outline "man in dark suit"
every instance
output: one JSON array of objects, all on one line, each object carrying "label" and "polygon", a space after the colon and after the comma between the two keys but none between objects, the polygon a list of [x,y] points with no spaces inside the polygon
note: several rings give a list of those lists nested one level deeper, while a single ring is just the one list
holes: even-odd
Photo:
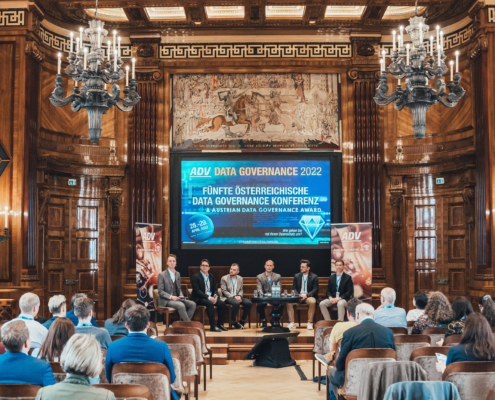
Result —
[{"label": "man in dark suit", "polygon": [[[300,261],[300,273],[295,274],[293,281],[293,291],[300,296],[300,303],[309,304],[307,329],[312,330],[313,326],[312,324],[318,297],[319,283],[318,276],[310,271],[310,261],[304,259]],[[289,322],[288,329],[296,329],[296,326],[294,322],[294,304],[290,303],[287,306],[287,310]]]},{"label": "man in dark suit", "polygon": [[343,322],[345,314],[347,302],[353,297],[354,289],[353,281],[351,276],[343,272],[344,270],[344,261],[339,259],[335,263],[336,273],[330,276],[328,283],[326,294],[327,299],[323,300],[319,305],[323,316],[325,320],[331,320],[330,314],[328,308],[336,304],[338,309],[338,319]]},{"label": "man in dark suit", "polygon": [[[158,363],[166,365],[170,373],[170,384],[174,383],[176,376],[171,353],[166,343],[158,340],[153,339],[147,336],[146,331],[149,327],[150,312],[144,306],[140,305],[135,305],[127,310],[125,314],[126,322],[126,326],[129,331],[127,336],[111,343],[108,348],[105,363],[107,380],[111,383],[112,375],[112,369],[115,364],[126,362],[149,362]],[[173,389],[171,389],[171,397],[175,400],[179,400]]]},{"label": "man in dark suit", "polygon": [[158,304],[159,307],[170,307],[176,309],[179,313],[180,316],[183,321],[191,321],[196,308],[196,303],[193,302],[186,299],[181,290],[180,273],[175,269],[177,261],[175,255],[170,254],[167,259],[167,269],[158,275],[158,295],[159,293]]},{"label": "man in dark suit", "polygon": [[338,399],[337,389],[345,384],[345,371],[346,357],[352,350],[368,348],[389,348],[395,350],[394,339],[392,330],[386,327],[381,326],[374,321],[374,309],[370,304],[362,303],[356,307],[356,320],[358,325],[346,331],[343,336],[341,344],[340,353],[336,363],[336,368],[331,369],[329,375],[329,380],[334,394]]},{"label": "man in dark suit", "polygon": [[[224,327],[224,323],[226,307],[225,303],[219,299],[217,287],[214,277],[209,272],[210,267],[208,259],[202,259],[200,267],[200,272],[196,274],[191,278],[192,289],[192,300],[198,305],[206,306],[206,310],[209,320],[211,331],[219,332],[229,330]],[[217,306],[218,316],[217,324],[215,324],[215,316],[214,307]]]},{"label": "man in dark suit", "polygon": [[51,368],[48,362],[31,357],[27,354],[31,346],[30,332],[26,324],[23,320],[13,320],[12,322],[3,325],[1,331],[2,342],[5,347],[6,352],[0,356],[0,384],[27,384],[45,386],[54,385],[56,382]]}]

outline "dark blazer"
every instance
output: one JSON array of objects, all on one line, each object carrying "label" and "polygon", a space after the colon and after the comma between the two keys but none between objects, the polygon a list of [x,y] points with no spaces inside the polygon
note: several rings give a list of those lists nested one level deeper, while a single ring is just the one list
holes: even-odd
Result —
[{"label": "dark blazer", "polygon": [[458,344],[460,345],[453,346],[449,349],[447,357],[446,365],[456,362],[473,361],[485,361],[487,360],[478,359],[471,351],[466,349],[466,344]]},{"label": "dark blazer", "polygon": [[[317,275],[311,272],[309,272],[307,283],[307,296],[315,298],[318,300],[319,283],[319,279]],[[294,275],[293,282],[293,288],[296,292],[296,294],[300,294],[302,287],[302,273],[298,273]]]},{"label": "dark blazer", "polygon": [[[349,301],[353,297],[354,291],[354,287],[352,279],[353,278],[349,275],[343,272],[339,287],[340,298],[345,299],[343,300]],[[336,296],[336,282],[337,276],[335,273],[330,276],[328,282],[326,294],[326,298],[330,297],[335,298]]]},{"label": "dark blazer", "polygon": [[52,325],[56,318],[57,320],[58,316],[53,316],[53,317],[42,324],[44,326],[48,329],[49,329],[51,325]]},{"label": "dark blazer", "polygon": [[[124,362],[151,362],[165,364],[168,368],[170,372],[170,376],[171,384],[175,382],[176,376],[174,369],[171,353],[166,343],[149,337],[143,333],[131,333],[126,337],[113,342],[108,347],[105,363],[107,380],[111,383],[112,371],[113,365]],[[170,390],[174,400],[179,400],[174,390]]]},{"label": "dark blazer", "polygon": [[51,368],[48,362],[30,356],[22,352],[14,353],[6,351],[4,354],[0,355],[0,384],[28,384],[44,386],[54,385],[56,382]]},{"label": "dark blazer", "polygon": [[[77,316],[75,316],[74,309],[72,309],[72,310],[66,313],[66,318],[70,319],[74,324],[76,326],[78,325],[79,321]],[[95,327],[99,328],[98,323],[97,325],[96,321],[93,316],[91,320],[91,324]]]},{"label": "dark blazer", "polygon": [[[191,277],[192,289],[191,301],[197,302],[200,299],[208,299],[208,295],[206,293],[205,282],[202,274],[203,273],[199,272]],[[209,284],[212,297],[216,294],[218,295],[217,285],[213,276],[210,272],[209,274]]]}]

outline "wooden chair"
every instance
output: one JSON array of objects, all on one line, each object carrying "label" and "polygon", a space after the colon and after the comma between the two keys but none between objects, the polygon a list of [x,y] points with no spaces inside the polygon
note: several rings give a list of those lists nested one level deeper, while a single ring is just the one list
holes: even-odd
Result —
[{"label": "wooden chair", "polygon": [[460,393],[461,399],[478,400],[485,400],[490,390],[495,384],[495,362],[483,361],[479,362],[458,362],[448,365],[442,376],[442,380],[450,382],[456,385]]},{"label": "wooden chair", "polygon": [[112,342],[125,337],[124,335],[110,335],[110,337],[112,341]]},{"label": "wooden chair", "polygon": [[210,379],[212,379],[212,349],[207,346],[206,341],[206,332],[205,327],[201,322],[195,321],[175,321],[172,325],[172,327],[189,327],[198,329],[201,332],[204,345],[206,351],[203,355],[208,355],[210,370]]},{"label": "wooden chair", "polygon": [[183,374],[182,380],[187,383],[187,390],[190,394],[190,384],[194,383],[194,395],[198,400],[198,388],[199,384],[198,379],[198,369],[196,359],[196,351],[195,347],[196,343],[192,337],[183,335],[181,336],[157,336],[156,340],[160,340],[167,343],[170,350],[177,350],[181,357],[181,370]]},{"label": "wooden chair", "polygon": [[492,329],[492,333],[494,333],[495,335],[495,327],[490,328]]},{"label": "wooden chair", "polygon": [[65,380],[67,374],[62,368],[60,362],[50,362],[50,366],[52,370],[56,383],[59,383]]},{"label": "wooden chair", "polygon": [[148,336],[153,336],[152,331],[156,332],[155,333],[154,336],[158,336],[158,329],[156,323],[150,320],[149,325],[150,323],[147,333]]},{"label": "wooden chair", "polygon": [[203,366],[203,371],[204,379],[203,377],[204,385],[204,389],[206,392],[206,363],[203,356],[204,352],[205,345],[203,342],[201,333],[196,328],[190,327],[170,327],[165,330],[164,334],[165,336],[178,335],[183,335],[192,337],[195,341],[196,358],[198,367],[199,377],[199,381],[201,381],[201,366]]},{"label": "wooden chair", "polygon": [[147,387],[143,385],[125,384],[110,384],[95,384],[91,386],[98,388],[106,389],[114,393],[117,400],[124,400],[129,398],[138,399],[149,400],[153,400],[153,397],[150,391]]},{"label": "wooden chair", "polygon": [[412,334],[412,329],[416,321],[407,321],[407,328],[408,334]]},{"label": "wooden chair", "polygon": [[[322,353],[320,354],[326,354],[330,352],[330,345],[329,338],[333,329],[333,327],[329,327],[324,329],[324,331],[322,339]],[[318,365],[318,391],[322,390],[321,389],[321,362],[319,362]]]},{"label": "wooden chair", "polygon": [[495,385],[490,391],[487,396],[486,400],[495,400]]},{"label": "wooden chair", "polygon": [[431,340],[428,335],[394,335],[394,341],[396,349],[397,355],[397,361],[409,361],[411,353],[416,349],[424,347],[430,346]]},{"label": "wooden chair", "polygon": [[180,353],[176,350],[170,350],[173,361],[175,374],[176,374],[176,381],[172,384],[172,388],[176,393],[179,398],[179,400],[184,393],[185,399],[188,400],[189,394],[183,385],[182,374],[182,363]]},{"label": "wooden chair", "polygon": [[407,328],[399,327],[389,327],[393,332],[394,335],[407,335],[408,333]]},{"label": "wooden chair", "polygon": [[446,346],[451,347],[460,344],[462,336],[463,335],[452,335],[450,336],[449,336],[444,339],[443,346]]},{"label": "wooden chair", "polygon": [[23,400],[34,399],[36,398],[38,392],[43,386],[24,384],[0,384],[0,398],[5,400],[22,398]]},{"label": "wooden chair", "polygon": [[171,400],[171,389],[170,372],[166,365],[159,363],[145,362],[147,363],[135,362],[125,362],[123,363],[115,364],[112,368],[112,382],[115,384],[127,384],[129,383],[142,385],[147,387],[151,393],[154,400]]},{"label": "wooden chair", "polygon": [[[347,400],[357,400],[359,389],[360,379],[361,373],[365,365],[369,364],[370,362],[383,361],[396,361],[397,355],[394,349],[356,349],[358,350],[353,350],[347,355],[345,367],[345,381],[343,387],[338,389],[338,393]],[[356,377],[357,379],[351,381],[348,377]]]},{"label": "wooden chair", "polygon": [[159,295],[158,293],[158,289],[153,289],[153,298],[155,307],[154,320],[155,326],[157,322],[157,316],[160,312],[163,316],[163,321],[166,327],[170,326],[169,325],[170,315],[173,314],[177,314],[180,320],[180,316],[177,310],[173,308],[169,307],[159,307],[158,304]]},{"label": "wooden chair", "polygon": [[104,328],[105,326],[105,320],[96,320],[97,325],[101,328]]},{"label": "wooden chair", "polygon": [[[314,327],[314,346],[313,351],[314,355],[317,354],[322,354],[323,346],[323,335],[326,328],[335,326],[339,321],[335,320],[329,321],[323,320],[317,322]],[[313,379],[315,375],[315,358],[313,355]]]},{"label": "wooden chair", "polygon": [[431,344],[437,347],[437,343],[440,339],[444,339],[445,337],[446,328],[436,327],[430,327],[425,329],[420,333],[424,335],[429,335],[431,339]]},{"label": "wooden chair", "polygon": [[428,347],[423,347],[413,350],[410,356],[410,361],[416,362],[427,372],[429,381],[442,381],[442,373],[437,371],[436,368],[437,358],[436,353],[443,354],[447,356],[449,348],[448,347],[430,346]]}]

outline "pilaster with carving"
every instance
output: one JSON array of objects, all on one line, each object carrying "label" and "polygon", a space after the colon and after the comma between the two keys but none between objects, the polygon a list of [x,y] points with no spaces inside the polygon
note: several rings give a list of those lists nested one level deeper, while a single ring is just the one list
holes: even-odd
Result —
[{"label": "pilaster with carving", "polygon": [[111,219],[110,226],[113,234],[118,234],[120,231],[120,223],[119,206],[122,205],[122,194],[123,190],[120,186],[120,179],[111,178],[110,181],[110,187],[107,192],[109,201],[111,206]]}]

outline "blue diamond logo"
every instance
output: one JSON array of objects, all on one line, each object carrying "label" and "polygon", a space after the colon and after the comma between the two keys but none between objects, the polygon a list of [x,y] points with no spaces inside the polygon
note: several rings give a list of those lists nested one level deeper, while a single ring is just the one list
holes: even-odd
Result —
[{"label": "blue diamond logo", "polygon": [[312,241],[316,237],[324,225],[324,221],[322,217],[318,215],[314,216],[310,215],[304,215],[299,222],[301,226],[311,239]]}]

